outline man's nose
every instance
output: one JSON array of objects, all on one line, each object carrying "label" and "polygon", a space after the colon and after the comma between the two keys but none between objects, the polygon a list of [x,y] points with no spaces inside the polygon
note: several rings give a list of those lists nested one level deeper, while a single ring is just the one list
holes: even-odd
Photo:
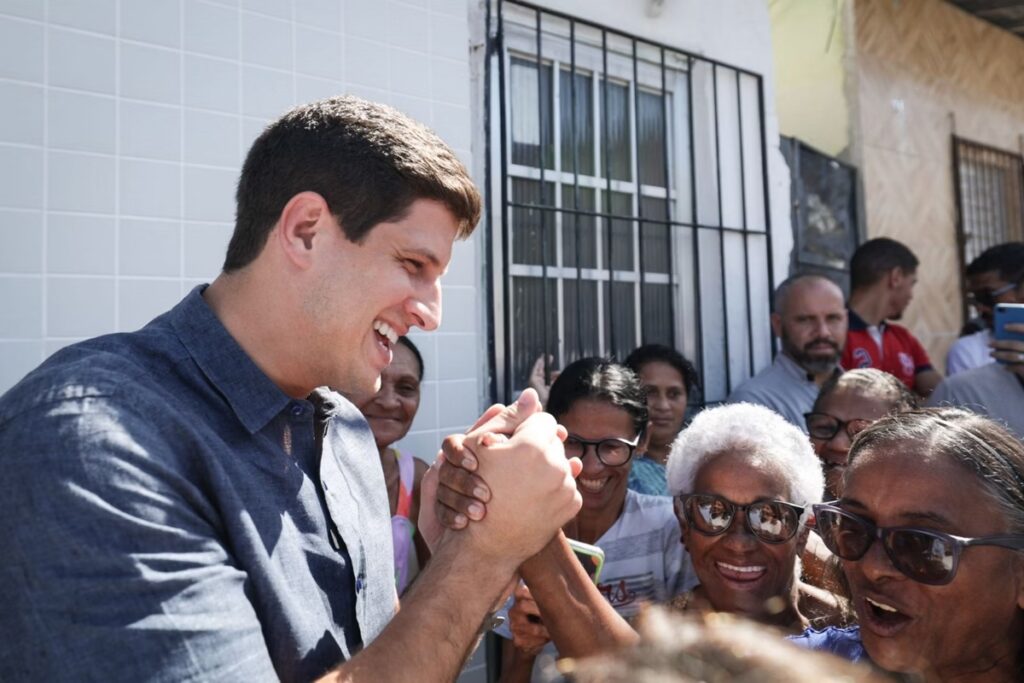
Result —
[{"label": "man's nose", "polygon": [[438,328],[442,320],[442,295],[440,283],[438,282],[424,288],[423,292],[419,297],[411,298],[407,305],[407,311],[413,318],[412,324],[421,328],[426,331],[431,331]]}]

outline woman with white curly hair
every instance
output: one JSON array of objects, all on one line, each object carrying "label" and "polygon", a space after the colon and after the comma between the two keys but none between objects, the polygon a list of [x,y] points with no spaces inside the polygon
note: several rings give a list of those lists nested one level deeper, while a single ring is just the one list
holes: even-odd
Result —
[{"label": "woman with white curly hair", "polygon": [[674,443],[668,460],[667,475],[669,490],[676,499],[676,509],[685,542],[701,585],[674,601],[676,608],[735,613],[799,634],[814,620],[826,620],[837,604],[828,594],[800,582],[798,558],[807,542],[811,505],[822,501],[823,479],[821,465],[805,435],[778,414],[760,405],[738,403],[709,409],[699,414]]},{"label": "woman with white curly hair", "polygon": [[[732,404],[703,411],[674,442],[667,464],[668,487],[674,495],[684,543],[689,550],[700,585],[685,598],[669,604],[681,610],[729,612],[793,633],[801,633],[811,624],[826,625],[838,620],[838,602],[828,593],[800,583],[797,558],[807,540],[810,506],[821,501],[823,482],[822,468],[805,435],[781,416],[764,407],[747,404]],[[520,576],[528,584],[545,625],[562,656],[583,657],[636,643],[637,633],[607,603],[587,576],[560,533],[542,551],[520,566]]]}]

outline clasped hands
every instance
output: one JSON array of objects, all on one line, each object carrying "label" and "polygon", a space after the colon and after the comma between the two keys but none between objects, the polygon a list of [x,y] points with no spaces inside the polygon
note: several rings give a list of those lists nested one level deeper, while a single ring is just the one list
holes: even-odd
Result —
[{"label": "clasped hands", "polygon": [[565,524],[575,517],[582,503],[575,481],[583,466],[579,458],[566,458],[562,444],[567,434],[551,415],[544,413],[536,393],[527,388],[513,405],[491,405],[465,435],[451,435],[444,440],[441,451],[423,479],[419,530],[431,549],[456,537],[468,545],[465,551],[479,554],[481,561],[491,561],[508,568],[510,577],[523,561],[540,551]]}]

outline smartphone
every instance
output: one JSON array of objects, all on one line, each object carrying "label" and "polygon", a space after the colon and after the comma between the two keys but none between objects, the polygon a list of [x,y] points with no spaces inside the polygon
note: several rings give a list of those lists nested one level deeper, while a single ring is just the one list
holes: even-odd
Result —
[{"label": "smartphone", "polygon": [[605,559],[605,555],[603,550],[596,546],[569,539],[568,542],[574,553],[595,585],[598,583]]},{"label": "smartphone", "polygon": [[995,340],[1011,340],[1024,342],[1024,333],[1016,332],[1011,332],[1006,329],[1007,323],[1013,323],[1024,324],[1024,304],[1016,304],[1000,303],[995,306],[994,313],[994,334],[993,336]]}]

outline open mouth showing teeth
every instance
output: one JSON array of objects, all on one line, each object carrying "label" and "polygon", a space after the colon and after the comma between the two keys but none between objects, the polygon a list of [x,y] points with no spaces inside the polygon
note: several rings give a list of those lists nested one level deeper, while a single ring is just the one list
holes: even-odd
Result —
[{"label": "open mouth showing teeth", "polygon": [[761,565],[745,565],[747,566],[734,565],[716,560],[716,567],[720,573],[726,578],[735,581],[754,581],[762,577],[766,571],[766,567]]},{"label": "open mouth showing teeth", "polygon": [[578,481],[583,489],[588,492],[596,493],[601,491],[606,485],[609,479],[589,479],[579,478]]},{"label": "open mouth showing teeth", "polygon": [[869,613],[873,620],[882,625],[893,626],[903,623],[910,618],[901,612],[896,608],[888,604],[866,597],[865,596],[864,600],[868,607]]},{"label": "open mouth showing teeth", "polygon": [[385,338],[393,346],[398,340],[398,334],[386,323],[382,321],[374,321],[373,328],[380,336]]}]

